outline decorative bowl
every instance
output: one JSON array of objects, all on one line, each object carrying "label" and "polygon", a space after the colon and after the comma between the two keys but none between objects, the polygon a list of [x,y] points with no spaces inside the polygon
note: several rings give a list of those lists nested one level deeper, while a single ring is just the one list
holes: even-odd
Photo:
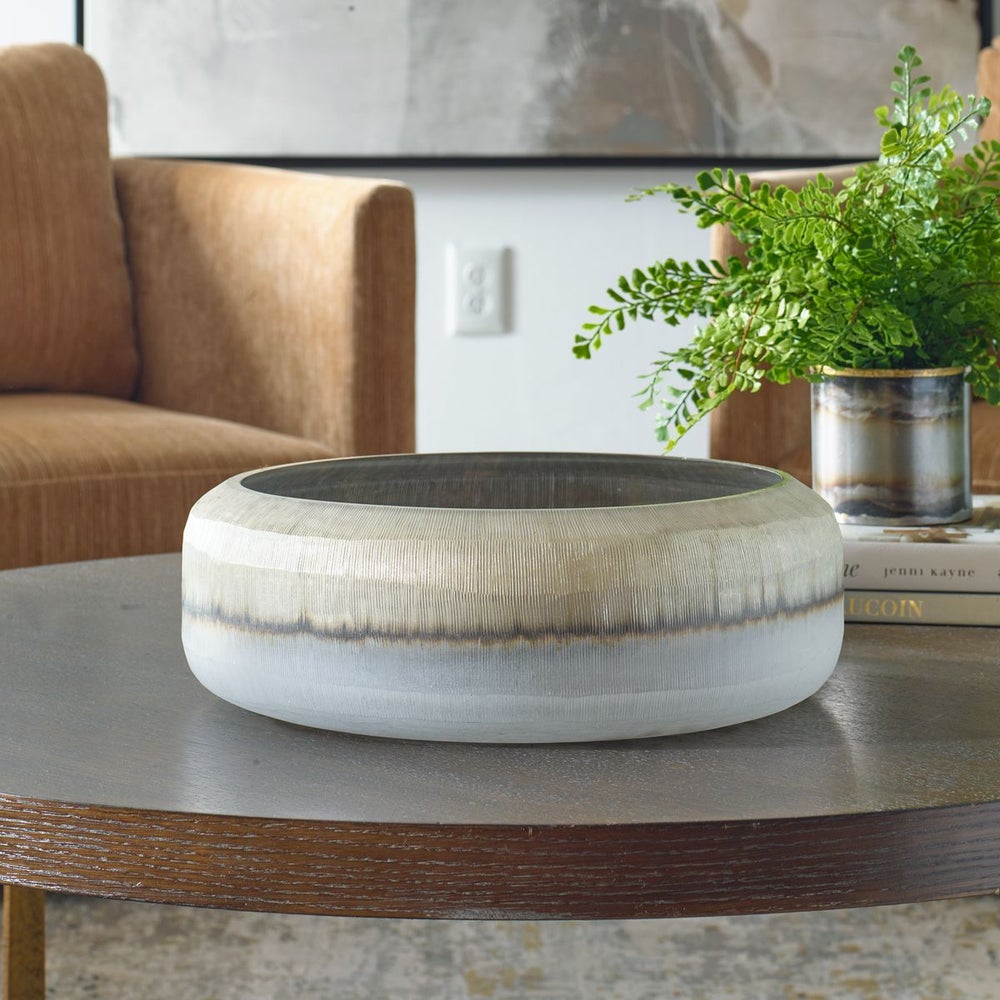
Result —
[{"label": "decorative bowl", "polygon": [[215,695],[251,711],[309,726],[380,736],[475,742],[567,742],[659,736],[732,725],[785,709],[816,692],[836,666],[843,634],[841,534],[829,504],[789,475],[761,467],[708,460],[596,454],[495,453],[381,456],[320,461],[276,467],[231,478],[202,497],[191,510],[183,541],[183,643],[191,671]]}]

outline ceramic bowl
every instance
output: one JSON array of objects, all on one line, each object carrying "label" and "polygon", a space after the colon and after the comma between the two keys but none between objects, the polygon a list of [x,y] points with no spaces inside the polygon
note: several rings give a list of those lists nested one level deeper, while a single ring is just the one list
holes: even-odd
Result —
[{"label": "ceramic bowl", "polygon": [[190,668],[211,692],[241,707],[290,722],[369,735],[478,742],[558,742],[648,737],[727,726],[783,710],[816,692],[836,666],[843,632],[841,534],[828,503],[784,473],[745,464],[646,456],[494,453],[363,457],[281,466],[231,478],[201,498],[191,511],[183,542],[183,641]]}]

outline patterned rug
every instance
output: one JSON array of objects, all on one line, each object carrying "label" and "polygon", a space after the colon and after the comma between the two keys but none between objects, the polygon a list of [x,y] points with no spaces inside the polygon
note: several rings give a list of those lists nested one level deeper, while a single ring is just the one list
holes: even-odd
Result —
[{"label": "patterned rug", "polygon": [[1000,997],[1000,899],[993,897],[871,909],[756,917],[614,922],[494,922],[352,919],[233,913],[50,896],[47,913],[49,996],[61,1000],[299,1000],[304,997],[343,1000],[664,1000],[668,998],[731,1000],[984,1000]]}]

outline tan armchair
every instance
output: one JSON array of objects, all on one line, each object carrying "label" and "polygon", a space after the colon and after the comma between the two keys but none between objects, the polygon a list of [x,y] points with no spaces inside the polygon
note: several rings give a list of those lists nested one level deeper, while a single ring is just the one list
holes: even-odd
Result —
[{"label": "tan armchair", "polygon": [[[798,381],[785,386],[767,384],[756,394],[734,394],[712,413],[710,419],[710,455],[715,458],[757,463],[785,470],[807,484],[811,484],[810,392],[808,383]],[[1000,409],[975,399],[972,408],[972,468],[973,490],[978,493],[1000,493]],[[1000,138],[1000,38],[980,54],[978,84],[980,94],[991,98],[999,109],[983,124],[979,138]],[[783,183],[797,190],[817,173],[814,169],[802,169],[754,173],[753,182]],[[715,227],[711,233],[711,257],[722,260],[744,251],[727,227]],[[839,166],[823,172],[836,182],[853,172],[853,166]]]},{"label": "tan armchair", "polygon": [[208,163],[109,158],[106,87],[99,67],[82,50],[65,44],[0,49],[0,567],[179,550],[183,524],[193,500],[224,478],[253,467],[339,455],[409,451],[414,448],[414,344],[415,244],[412,194],[399,183]]}]

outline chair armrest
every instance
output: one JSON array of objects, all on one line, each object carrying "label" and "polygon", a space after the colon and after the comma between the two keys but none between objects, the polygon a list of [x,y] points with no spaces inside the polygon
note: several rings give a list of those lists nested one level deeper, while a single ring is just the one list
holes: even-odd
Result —
[{"label": "chair armrest", "polygon": [[973,493],[1000,494],[1000,406],[993,406],[981,399],[973,399],[970,415],[972,460],[971,464]]},{"label": "chair armrest", "polygon": [[115,161],[115,183],[124,224],[141,366],[137,400],[165,408],[218,417],[319,441],[341,455],[412,451],[414,446],[415,237],[412,192],[399,183],[371,179],[334,177],[250,166],[128,158]]}]

